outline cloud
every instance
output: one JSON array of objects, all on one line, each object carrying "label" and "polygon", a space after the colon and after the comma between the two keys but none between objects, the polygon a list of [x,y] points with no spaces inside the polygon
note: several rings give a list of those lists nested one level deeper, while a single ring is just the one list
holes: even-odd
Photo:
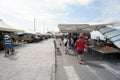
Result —
[{"label": "cloud", "polygon": [[42,7],[52,9],[52,10],[57,9],[65,9],[69,8],[69,6],[70,4],[82,6],[87,6],[94,2],[94,0],[41,0],[40,2],[42,3],[37,2],[33,2],[37,5],[40,6],[41,4]]},{"label": "cloud", "polygon": [[[111,0],[107,1],[108,0],[104,0],[103,2],[102,0],[101,14],[101,16],[97,17],[97,19],[96,20],[104,22],[111,22],[120,21],[120,13],[119,15],[120,11],[120,4],[119,6],[120,0],[113,0],[115,1]],[[105,3],[106,2],[108,3]]]},{"label": "cloud", "polygon": [[40,11],[44,9],[65,9],[69,8],[69,4],[78,5],[80,5],[87,6],[93,2],[95,1],[93,0],[1,0],[0,6],[1,5],[6,8],[10,10],[13,10],[19,12],[24,11],[24,13],[27,9],[27,11],[31,11],[32,9],[32,11],[40,9],[38,10]]},{"label": "cloud", "polygon": [[96,0],[76,0],[77,3],[84,6],[87,6],[94,2]]},{"label": "cloud", "polygon": [[[61,8],[61,5],[65,5],[60,3],[56,4],[57,2],[54,0],[50,0],[46,1],[48,0],[39,1],[29,0],[29,2],[26,0],[21,1],[23,0],[2,0],[0,4],[1,12],[7,15],[11,14],[12,15],[17,18],[26,19],[26,20],[30,20],[31,18],[38,17],[42,19],[48,19],[46,20],[51,19],[58,17],[54,14],[52,14],[47,11],[45,11],[46,8],[50,9],[59,8],[57,9]],[[67,11],[65,14],[62,15],[66,15]],[[53,7],[54,2],[55,4]],[[59,15],[59,14],[60,13],[56,14]]]},{"label": "cloud", "polygon": [[[14,24],[19,26],[23,26],[24,29],[26,25],[26,28],[30,26],[33,21],[33,18],[37,18],[36,19],[41,21],[45,20],[47,22],[53,22],[51,23],[45,23],[48,24],[51,26],[52,26],[52,23],[54,27],[56,25],[57,27],[57,24],[62,17],[63,21],[65,21],[65,20],[69,22],[69,21],[72,22],[72,20],[68,20],[71,18],[67,18],[70,13],[72,10],[73,9],[69,6],[72,5],[85,6],[89,6],[90,4],[94,2],[94,0],[0,0],[0,15],[1,15],[0,17],[8,21],[9,23]],[[73,19],[75,23],[76,22],[80,22],[75,19]],[[81,20],[84,19],[83,17]],[[61,20],[60,22],[62,22]]]},{"label": "cloud", "polygon": [[[47,10],[58,10],[63,9],[61,10],[66,11],[65,14],[67,13],[67,15],[70,10],[69,8],[69,4],[78,5],[82,5],[86,6],[90,4],[90,3],[94,1],[95,0],[56,0],[58,1],[54,0],[1,0],[0,5],[1,5],[0,7],[4,9],[2,10],[4,13],[4,10],[9,13],[5,13],[7,14],[10,13],[14,15],[15,14],[16,16],[20,16],[22,18],[28,18],[28,20],[33,17],[39,16],[43,15],[45,18],[45,16],[51,17],[50,16],[52,16],[53,18],[54,14],[50,14]],[[44,16],[43,14],[44,14],[46,15]],[[47,15],[51,15],[49,16]]]}]

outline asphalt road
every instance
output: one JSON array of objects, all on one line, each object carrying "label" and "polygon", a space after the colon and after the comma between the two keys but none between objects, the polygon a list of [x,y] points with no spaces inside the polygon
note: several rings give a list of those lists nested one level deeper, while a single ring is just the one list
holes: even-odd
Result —
[{"label": "asphalt road", "polygon": [[53,70],[52,69],[54,63],[55,65],[55,61],[54,57],[55,59],[54,48],[53,39],[48,39],[50,40],[45,40],[38,43],[31,43],[23,45],[22,45],[15,47],[15,54],[13,55],[9,55],[9,56],[5,58],[3,54],[3,52],[0,52],[1,53],[0,56],[0,80],[51,80],[52,78],[52,72]]},{"label": "asphalt road", "polygon": [[[120,59],[109,56],[104,56],[106,57],[102,60],[101,60],[97,57],[94,56],[89,53],[91,52],[84,54],[84,62],[85,62],[84,64],[80,64],[78,63],[76,55],[74,50],[70,50],[70,54],[66,55],[65,56],[64,48],[63,46],[59,46],[61,53],[61,55],[57,54],[56,57],[57,62],[56,73],[56,80],[120,80]],[[60,40],[57,40],[57,44],[59,45],[60,44]]]}]

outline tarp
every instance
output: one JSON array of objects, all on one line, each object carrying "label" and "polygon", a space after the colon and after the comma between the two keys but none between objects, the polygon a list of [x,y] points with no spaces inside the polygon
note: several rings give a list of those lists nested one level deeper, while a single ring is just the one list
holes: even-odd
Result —
[{"label": "tarp", "polygon": [[115,22],[111,23],[106,23],[102,24],[104,23],[99,24],[101,23],[95,24],[90,24],[91,28],[94,30],[96,30],[101,27],[107,26],[111,26],[111,27],[120,29],[120,23],[118,22]]},{"label": "tarp", "polygon": [[[120,29],[117,29],[115,28],[116,26],[113,26],[117,24],[105,24],[103,25],[91,25],[91,29],[92,27],[93,29],[98,31],[103,35],[107,37],[111,42],[119,48],[120,48]],[[117,27],[118,27],[119,26],[117,26]]]},{"label": "tarp", "polygon": [[91,29],[89,24],[59,24],[58,27],[61,32],[66,33],[64,32],[73,33],[77,33],[90,32],[92,31],[92,27]]},{"label": "tarp", "polygon": [[0,30],[2,31],[15,32],[24,32],[24,30],[13,27],[7,24],[1,20],[0,21]]}]

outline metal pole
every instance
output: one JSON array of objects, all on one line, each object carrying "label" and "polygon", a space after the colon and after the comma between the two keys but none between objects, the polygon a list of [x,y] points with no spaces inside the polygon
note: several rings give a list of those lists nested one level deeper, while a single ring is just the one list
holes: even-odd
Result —
[{"label": "metal pole", "polygon": [[47,27],[47,32],[49,32],[48,28]]},{"label": "metal pole", "polygon": [[35,22],[35,17],[34,20],[34,31],[36,31]]},{"label": "metal pole", "polygon": [[43,24],[44,34],[46,30],[44,29],[46,28],[45,25],[45,21],[43,21]]}]

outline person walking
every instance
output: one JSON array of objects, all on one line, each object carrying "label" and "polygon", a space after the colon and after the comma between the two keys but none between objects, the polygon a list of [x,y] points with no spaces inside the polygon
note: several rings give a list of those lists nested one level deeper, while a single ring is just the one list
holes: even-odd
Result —
[{"label": "person walking", "polygon": [[63,41],[65,48],[65,54],[69,54],[70,44],[70,39],[68,35],[66,39],[65,37]]},{"label": "person walking", "polygon": [[12,44],[12,51],[14,55],[15,50],[14,45],[15,47],[15,43],[16,41],[15,36],[11,35],[10,34],[11,38],[12,42],[11,40]]},{"label": "person walking", "polygon": [[76,48],[77,52],[78,61],[81,65],[83,62],[83,53],[86,46],[86,42],[83,37],[83,36],[80,35],[79,39],[76,41],[74,47]]},{"label": "person walking", "polygon": [[9,49],[12,55],[13,54],[12,47],[13,49],[12,43],[12,39],[10,35],[6,33],[4,36],[4,41],[5,49],[5,53],[4,57],[7,57],[7,54],[9,54]]},{"label": "person walking", "polygon": [[73,37],[70,38],[71,42],[71,46],[69,47],[73,48],[74,46],[74,42]]},{"label": "person walking", "polygon": [[76,34],[75,36],[74,34],[73,39],[74,45],[75,43],[76,42],[78,38]]}]

